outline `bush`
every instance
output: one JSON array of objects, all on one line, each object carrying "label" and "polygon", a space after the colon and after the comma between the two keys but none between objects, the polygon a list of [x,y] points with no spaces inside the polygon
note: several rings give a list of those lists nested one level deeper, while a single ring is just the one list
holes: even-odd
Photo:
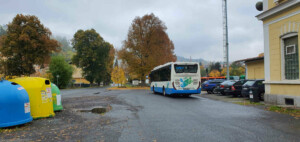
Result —
[{"label": "bush", "polygon": [[[73,71],[73,67],[65,61],[64,57],[60,56],[53,56],[50,63],[49,71],[52,75],[53,76],[49,79],[54,83],[60,88],[66,88],[67,86],[70,82],[72,78]],[[57,75],[59,75],[58,79],[57,76]]]}]

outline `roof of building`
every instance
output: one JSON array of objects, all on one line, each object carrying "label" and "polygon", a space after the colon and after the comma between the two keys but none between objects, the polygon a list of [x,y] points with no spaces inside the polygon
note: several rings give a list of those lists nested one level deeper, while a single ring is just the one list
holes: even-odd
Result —
[{"label": "roof of building", "polygon": [[236,61],[234,62],[245,62],[245,63],[254,61],[263,60],[264,60],[264,56],[258,56],[260,57],[256,57],[244,59]]},{"label": "roof of building", "polygon": [[83,78],[82,75],[82,69],[80,68],[75,67],[77,66],[72,66],[74,67],[74,71],[72,77],[73,78]]}]

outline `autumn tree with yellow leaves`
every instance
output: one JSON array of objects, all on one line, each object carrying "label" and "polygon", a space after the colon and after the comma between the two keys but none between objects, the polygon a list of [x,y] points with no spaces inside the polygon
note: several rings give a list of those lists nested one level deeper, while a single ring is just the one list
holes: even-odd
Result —
[{"label": "autumn tree with yellow leaves", "polygon": [[[231,64],[229,70],[230,75],[233,76],[238,76],[245,75],[245,66],[243,64],[236,62],[235,62]],[[221,75],[224,76],[228,73],[227,72],[226,68],[223,68],[221,72]]]},{"label": "autumn tree with yellow leaves", "polygon": [[118,84],[118,88],[120,83],[121,85],[126,83],[126,79],[125,74],[123,69],[117,66],[115,67],[114,67],[112,72],[111,75],[111,79],[114,83]]},{"label": "autumn tree with yellow leaves", "polygon": [[212,70],[209,74],[210,77],[220,77],[221,73],[217,70]]}]

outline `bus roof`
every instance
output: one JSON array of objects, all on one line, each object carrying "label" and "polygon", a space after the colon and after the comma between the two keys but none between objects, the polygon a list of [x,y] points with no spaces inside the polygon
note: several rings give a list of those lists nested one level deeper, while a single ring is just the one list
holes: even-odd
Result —
[{"label": "bus roof", "polygon": [[151,71],[151,72],[162,68],[173,64],[186,65],[199,64],[198,62],[168,62],[168,63],[161,65],[160,65],[156,67],[152,70]]}]

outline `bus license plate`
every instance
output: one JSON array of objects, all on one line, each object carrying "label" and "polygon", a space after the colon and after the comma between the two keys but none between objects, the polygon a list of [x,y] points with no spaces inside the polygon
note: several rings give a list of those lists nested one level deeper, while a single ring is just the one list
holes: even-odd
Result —
[{"label": "bus license plate", "polygon": [[183,90],[190,90],[190,88],[183,88]]}]

